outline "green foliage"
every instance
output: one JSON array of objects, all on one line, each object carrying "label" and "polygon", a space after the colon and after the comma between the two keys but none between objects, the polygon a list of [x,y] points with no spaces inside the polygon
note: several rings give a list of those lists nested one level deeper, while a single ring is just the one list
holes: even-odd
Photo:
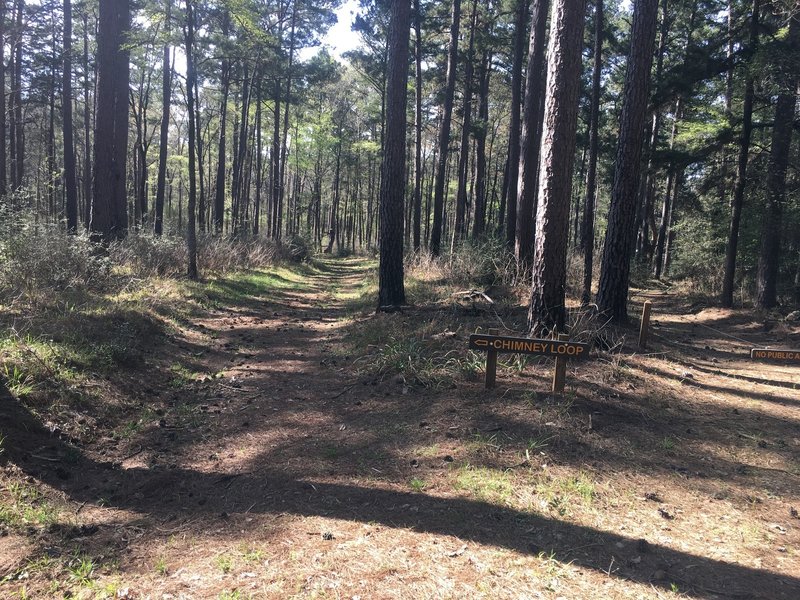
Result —
[{"label": "green foliage", "polygon": [[514,489],[508,472],[486,467],[476,467],[467,463],[458,469],[454,485],[455,489],[464,490],[481,500],[494,503],[509,504],[512,498]]},{"label": "green foliage", "polygon": [[6,362],[2,366],[2,374],[5,379],[5,384],[10,393],[18,398],[23,398],[33,392],[35,388],[35,384],[30,376],[22,371],[18,365],[14,364],[13,365]]},{"label": "green foliage", "polygon": [[232,570],[233,566],[233,561],[231,557],[226,554],[222,554],[217,557],[216,562],[218,567],[222,572],[224,574],[228,574]]},{"label": "green foliage", "polygon": [[96,566],[93,561],[87,557],[77,557],[72,563],[69,568],[69,576],[71,580],[80,585],[84,585],[88,584],[94,579]]},{"label": "green foliage", "polygon": [[409,484],[413,491],[418,492],[422,492],[427,488],[428,484],[422,479],[415,477],[410,480]]}]

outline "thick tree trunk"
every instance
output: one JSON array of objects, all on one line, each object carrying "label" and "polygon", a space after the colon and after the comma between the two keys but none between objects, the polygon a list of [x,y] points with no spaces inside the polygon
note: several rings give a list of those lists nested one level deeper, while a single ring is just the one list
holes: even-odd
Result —
[{"label": "thick tree trunk", "polygon": [[273,132],[271,159],[271,173],[270,177],[272,184],[270,207],[271,205],[270,222],[270,234],[273,239],[277,239],[277,225],[280,197],[280,167],[279,163],[280,155],[280,106],[281,84],[280,80],[276,78],[274,89]]},{"label": "thick tree trunk", "polygon": [[[661,107],[656,106],[653,111],[651,126],[647,140],[646,148],[647,162],[645,174],[641,181],[644,191],[644,200],[640,205],[637,228],[638,232],[636,252],[638,257],[645,262],[650,259],[653,251],[653,245],[651,238],[650,224],[654,222],[653,209],[655,201],[656,177],[656,170],[654,158],[659,142],[662,117],[661,112]],[[661,20],[658,49],[656,55],[656,66],[653,81],[661,82],[671,20],[668,10],[668,0],[661,0]]]},{"label": "thick tree trunk", "polygon": [[[733,306],[733,295],[738,248],[739,232],[746,184],[747,170],[752,129],[752,117],[755,92],[753,75],[749,72],[746,76],[743,103],[742,127],[737,160],[737,170],[734,191],[731,201],[731,218],[726,249],[725,262],[721,300],[722,306],[729,308]],[[750,32],[748,52],[752,55],[756,50],[758,44],[760,0],[753,0],[752,6]]]},{"label": "thick tree trunk", "polygon": [[602,261],[597,302],[600,312],[617,322],[627,322],[627,304],[631,261],[636,233],[637,193],[639,186],[644,123],[648,104],[650,71],[653,55],[658,8],[658,0],[638,0],[634,5],[631,45],[623,93],[623,103],[608,224]]},{"label": "thick tree trunk", "polygon": [[[777,287],[778,271],[781,260],[781,246],[783,207],[786,197],[786,175],[789,158],[794,116],[797,98],[798,72],[789,73],[786,81],[781,81],[783,89],[779,95],[776,104],[766,185],[766,207],[762,218],[761,243],[757,275],[757,289],[756,306],[761,309],[774,308],[778,304]],[[795,13],[790,17],[787,41],[787,51],[795,54],[800,46],[800,15]]]},{"label": "thick tree trunk", "polygon": [[[290,27],[290,33],[289,52],[287,64],[286,83],[286,87],[283,117],[283,126],[280,161],[279,178],[280,188],[279,188],[277,228],[277,239],[280,240],[282,236],[283,210],[285,191],[286,171],[288,147],[289,115],[290,117],[292,73],[294,59],[295,43],[297,8],[297,2],[293,1],[292,17]],[[287,222],[288,220],[288,206],[287,208]]]},{"label": "thick tree trunk", "polygon": [[529,0],[518,0],[515,11],[511,90],[511,102],[509,124],[509,135],[508,156],[506,164],[503,196],[507,201],[505,213],[505,235],[507,247],[511,250],[515,248],[516,232],[518,180],[520,151],[521,110],[522,102],[522,72],[525,49],[526,31]]},{"label": "thick tree trunk", "polygon": [[5,24],[6,8],[6,0],[0,0],[0,198],[4,198],[8,192],[7,167],[7,148],[6,144],[7,134],[6,101],[5,66],[4,60],[5,48],[5,36],[6,28]]},{"label": "thick tree trunk", "polygon": [[542,101],[545,94],[546,77],[544,71],[546,29],[549,0],[533,0],[531,11],[531,24],[521,137],[520,158],[518,180],[515,255],[519,267],[525,269],[529,268],[534,251],[534,241],[536,213],[537,180],[543,117],[541,111]]},{"label": "thick tree trunk", "polygon": [[[168,149],[168,139],[172,82],[172,69],[170,61],[170,45],[166,42],[163,47],[162,74],[162,105],[159,140],[159,151],[154,223],[154,232],[156,236],[161,236],[163,232],[164,204],[166,185],[166,173]],[[171,17],[171,0],[165,0],[166,26],[167,35],[169,34]]]},{"label": "thick tree trunk", "polygon": [[402,306],[405,302],[403,267],[403,211],[406,183],[405,171],[406,155],[406,120],[410,11],[410,0],[397,0],[392,3],[389,37],[390,41],[387,71],[387,128],[382,167],[380,195],[380,249],[378,310]]},{"label": "thick tree trunk", "polygon": [[84,204],[84,226],[86,230],[90,231],[90,222],[93,184],[92,180],[91,139],[91,121],[92,109],[89,61],[88,13],[84,10],[82,17],[83,23],[83,63],[84,73],[83,86],[84,108],[83,114],[84,118],[84,153],[83,176]]},{"label": "thick tree trunk", "polygon": [[197,171],[198,175],[197,184],[198,191],[197,202],[197,217],[199,229],[202,233],[206,231],[206,198],[203,174],[203,140],[201,124],[201,114],[202,110],[199,106],[199,100],[200,96],[198,86],[197,77],[195,77],[195,105],[196,103],[195,117],[197,156]]},{"label": "thick tree trunk", "polygon": [[252,231],[254,236],[258,236],[260,229],[261,205],[261,194],[263,182],[263,158],[262,153],[263,149],[262,134],[262,100],[261,96],[262,90],[261,84],[260,80],[256,88],[256,109],[255,118],[256,154],[256,164],[255,199],[253,225]]},{"label": "thick tree trunk", "polygon": [[196,76],[194,58],[195,7],[193,0],[186,0],[186,15],[185,46],[187,77],[186,89],[188,122],[188,166],[189,188],[187,212],[187,247],[188,255],[187,276],[192,280],[196,280],[198,276],[196,232],[196,170],[195,109],[195,84]]},{"label": "thick tree trunk", "polygon": [[[656,241],[653,256],[653,276],[657,279],[661,278],[663,271],[665,251],[668,244],[668,234],[673,212],[674,203],[680,188],[681,170],[673,164],[669,164],[666,187],[659,226],[656,236]],[[678,126],[683,114],[683,99],[679,97],[675,105],[674,117],[670,139],[669,147],[671,151],[674,149]]]},{"label": "thick tree trunk", "polygon": [[10,112],[12,120],[10,142],[12,190],[16,191],[23,186],[24,172],[25,144],[24,127],[22,112],[22,92],[23,24],[24,0],[16,0],[14,16],[15,24],[15,37],[12,49],[13,56],[12,79],[12,88],[9,93],[12,103]]},{"label": "thick tree trunk", "polygon": [[249,119],[250,93],[250,73],[246,63],[244,68],[241,92],[241,115],[237,137],[236,152],[233,163],[232,182],[232,225],[234,237],[245,230],[245,211],[244,207],[245,197],[243,193],[244,174],[245,170]]},{"label": "thick tree trunk", "polygon": [[72,0],[64,0],[64,70],[62,74],[61,95],[62,131],[64,138],[64,192],[66,204],[67,224],[67,231],[71,233],[78,233],[78,184],[75,160],[75,142],[73,132],[72,111]]},{"label": "thick tree trunk", "polygon": [[578,97],[580,88],[581,56],[585,5],[582,0],[556,0],[553,6],[552,27],[548,50],[547,89],[543,122],[541,179],[538,194],[540,205],[537,215],[535,248],[533,256],[533,278],[528,320],[529,331],[537,335],[545,335],[557,331],[564,331],[565,315],[566,258],[578,108]]},{"label": "thick tree trunk", "polygon": [[465,60],[464,91],[462,109],[462,126],[458,168],[458,183],[455,212],[454,239],[454,246],[459,244],[466,236],[466,218],[468,197],[467,193],[472,106],[474,62],[474,45],[477,11],[477,0],[473,0],[473,5],[470,20],[470,30],[467,54]]},{"label": "thick tree trunk", "polygon": [[130,27],[130,9],[128,0],[104,0],[100,2],[98,36],[98,53],[97,112],[95,130],[94,172],[95,176],[91,222],[90,228],[96,239],[107,242],[126,236],[128,226],[126,184],[126,170],[128,135],[129,93],[129,55],[127,35]]},{"label": "thick tree trunk", "polygon": [[602,50],[603,28],[603,0],[595,0],[594,62],[593,67],[589,131],[589,152],[586,179],[585,200],[584,205],[580,241],[580,247],[584,255],[584,267],[582,297],[582,304],[587,305],[591,300],[594,247],[594,220],[597,182],[596,178],[599,138],[599,109],[601,89]]},{"label": "thick tree trunk", "polygon": [[421,21],[420,0],[414,0],[415,57],[415,144],[413,210],[413,236],[412,240],[414,251],[419,252],[421,245],[421,216],[422,194],[422,173],[423,169],[422,154],[422,56]]},{"label": "thick tree trunk", "polygon": [[479,79],[480,83],[478,117],[479,115],[480,124],[475,133],[476,143],[476,163],[474,213],[473,229],[472,234],[475,239],[482,236],[486,228],[487,194],[487,156],[486,147],[487,131],[489,124],[489,84],[491,69],[491,54],[487,49],[482,58],[480,75]]},{"label": "thick tree trunk", "polygon": [[445,184],[449,151],[450,132],[455,88],[461,6],[461,0],[453,0],[452,11],[444,102],[438,140],[438,162],[435,176],[433,210],[433,220],[430,238],[430,251],[433,256],[439,256],[441,252],[441,244],[444,222],[444,206]]},{"label": "thick tree trunk", "polygon": [[[230,81],[230,65],[228,60],[224,55],[221,62],[221,88],[219,138],[217,157],[217,168],[215,182],[215,194],[213,216],[215,233],[219,235],[223,232],[225,213],[226,155],[226,134],[227,109]],[[222,35],[225,39],[229,35],[230,17],[229,12],[225,11],[222,23]]]}]

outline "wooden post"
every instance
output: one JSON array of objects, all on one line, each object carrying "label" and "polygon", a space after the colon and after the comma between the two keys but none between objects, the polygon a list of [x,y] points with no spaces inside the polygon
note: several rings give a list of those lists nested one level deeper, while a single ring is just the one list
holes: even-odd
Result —
[{"label": "wooden post", "polygon": [[647,344],[650,324],[651,305],[651,301],[648,300],[644,302],[640,326],[639,339],[638,345],[640,349],[645,349]]},{"label": "wooden post", "polygon": [[[565,386],[565,382],[567,362],[567,358],[563,356],[556,356],[555,363],[554,374],[552,384],[552,393],[563,393]],[[569,335],[567,334],[558,334],[558,341],[569,341]]]},{"label": "wooden post", "polygon": [[[496,349],[490,347],[487,353],[486,367],[485,384],[485,389],[491,389],[495,387],[496,379],[497,357],[498,354]],[[496,335],[499,333],[497,329],[491,327],[488,331],[488,335]]]}]

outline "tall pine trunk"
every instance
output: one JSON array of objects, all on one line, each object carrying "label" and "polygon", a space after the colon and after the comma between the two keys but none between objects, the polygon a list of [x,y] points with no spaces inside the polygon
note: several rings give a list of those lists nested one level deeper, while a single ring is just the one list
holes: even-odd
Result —
[{"label": "tall pine trunk", "polygon": [[466,217],[468,197],[467,189],[468,181],[470,138],[472,108],[472,93],[474,66],[474,43],[477,13],[477,0],[473,0],[473,5],[470,20],[470,28],[468,48],[465,60],[464,91],[462,109],[462,126],[458,168],[458,183],[455,212],[454,239],[454,247],[463,240],[466,234]]},{"label": "tall pine trunk", "polygon": [[5,48],[5,32],[6,0],[0,0],[0,198],[5,197],[8,191],[7,168],[7,148],[6,144],[7,134],[5,66],[4,60]]},{"label": "tall pine trunk", "polygon": [[636,232],[637,194],[639,189],[644,125],[648,102],[650,72],[653,54],[659,0],[638,0],[634,5],[634,10],[630,49],[623,92],[623,102],[608,223],[602,260],[597,302],[600,312],[617,322],[627,322],[627,304],[630,274],[630,267]]},{"label": "tall pine trunk", "polygon": [[531,11],[531,24],[522,125],[519,168],[517,190],[517,216],[516,223],[515,256],[520,267],[525,269],[530,266],[534,250],[533,245],[534,241],[536,212],[537,180],[543,117],[541,111],[542,101],[545,91],[546,76],[544,70],[546,29],[549,0],[533,0]]},{"label": "tall pine trunk", "polygon": [[78,199],[75,150],[74,145],[72,101],[72,13],[71,0],[64,0],[64,32],[62,96],[62,127],[63,137],[65,202],[67,231],[71,233],[77,233],[78,221]]},{"label": "tall pine trunk", "polygon": [[517,203],[520,146],[521,115],[522,97],[522,70],[525,51],[526,30],[529,0],[517,0],[514,23],[513,54],[511,73],[511,102],[509,124],[508,158],[505,166],[503,196],[507,202],[505,213],[505,237],[508,250],[514,250],[516,235]]},{"label": "tall pine trunk", "polygon": [[594,247],[594,220],[597,182],[596,178],[599,138],[599,109],[601,89],[602,48],[603,30],[603,0],[595,0],[595,31],[592,84],[589,132],[589,151],[586,181],[585,197],[580,240],[580,247],[584,254],[584,266],[582,296],[582,303],[586,306],[591,300]]},{"label": "tall pine trunk", "polygon": [[[790,72],[785,81],[781,81],[782,89],[776,104],[766,185],[766,204],[762,219],[761,243],[757,275],[757,288],[756,307],[763,309],[776,307],[778,300],[777,282],[779,266],[781,262],[781,247],[783,208],[786,197],[786,179],[797,96],[798,72]],[[786,42],[787,50],[790,55],[796,53],[800,47],[800,16],[796,13],[790,17]]]},{"label": "tall pine trunk", "polygon": [[128,220],[127,214],[126,171],[128,135],[129,85],[129,55],[127,35],[130,27],[130,9],[128,0],[104,0],[100,2],[98,37],[98,55],[97,110],[94,141],[94,188],[90,230],[96,239],[106,242],[122,238],[127,234]]},{"label": "tall pine trunk", "polygon": [[[737,168],[734,192],[731,201],[731,217],[726,250],[721,302],[722,306],[729,308],[733,306],[733,295],[738,248],[738,241],[746,182],[752,127],[752,118],[755,90],[753,75],[748,71],[745,80],[745,86],[743,102],[742,126],[737,159]],[[758,44],[760,0],[753,0],[752,6],[748,53],[752,56],[755,52]]]},{"label": "tall pine trunk", "polygon": [[421,245],[422,173],[423,169],[422,152],[422,53],[420,0],[414,0],[415,58],[415,143],[414,176],[412,240],[414,251],[419,252]]},{"label": "tall pine trunk", "polygon": [[405,296],[403,276],[403,211],[406,183],[405,171],[406,161],[406,120],[410,11],[410,0],[395,0],[392,4],[389,37],[390,41],[387,71],[387,124],[382,167],[380,194],[380,248],[378,309],[399,307],[405,303]]},{"label": "tall pine trunk", "polygon": [[461,0],[453,0],[448,55],[444,102],[438,140],[438,160],[435,177],[433,207],[433,221],[430,236],[430,251],[433,256],[439,256],[441,252],[441,244],[444,222],[444,206],[445,188],[449,151],[450,133],[455,89],[459,31],[460,27]]},{"label": "tall pine trunk", "polygon": [[83,89],[84,109],[83,113],[84,123],[84,149],[83,180],[84,202],[84,228],[89,232],[92,201],[92,194],[93,188],[91,151],[92,147],[91,134],[92,101],[89,62],[89,54],[88,15],[85,9],[82,16],[83,28],[83,55],[82,60],[84,72]]},{"label": "tall pine trunk", "polygon": [[194,60],[195,14],[194,0],[186,0],[185,54],[186,58],[186,90],[188,121],[188,170],[189,184],[187,208],[187,245],[188,257],[187,274],[190,280],[198,279],[196,228],[196,145],[195,96],[195,84],[196,74]]},{"label": "tall pine trunk", "polygon": [[[168,140],[172,78],[172,69],[170,59],[170,46],[168,42],[163,45],[162,74],[162,106],[159,139],[159,151],[154,223],[154,232],[156,236],[161,236],[163,232],[164,204],[166,185],[166,175],[168,148]],[[165,0],[166,26],[166,35],[169,37],[171,16],[171,0]]]},{"label": "tall pine trunk", "polygon": [[543,122],[541,155],[542,165],[538,194],[540,205],[537,215],[535,246],[532,265],[533,276],[528,321],[529,330],[537,336],[564,330],[566,313],[565,308],[566,262],[571,194],[580,85],[581,57],[585,3],[581,0],[555,0],[553,7],[551,36],[549,41],[547,75],[548,81]]},{"label": "tall pine trunk", "polygon": [[[226,138],[227,110],[230,81],[230,62],[224,54],[221,63],[221,86],[219,138],[217,153],[217,167],[215,181],[215,196],[213,208],[214,232],[219,235],[223,232],[225,213],[226,157]],[[229,33],[230,19],[229,12],[224,11],[222,25],[222,37],[226,39]]]},{"label": "tall pine trunk", "polygon": [[478,238],[482,236],[486,228],[487,196],[487,156],[486,147],[487,131],[489,124],[489,87],[491,68],[491,52],[486,49],[481,61],[478,117],[480,122],[475,134],[476,142],[476,161],[474,213],[473,229],[472,233],[473,237]]}]

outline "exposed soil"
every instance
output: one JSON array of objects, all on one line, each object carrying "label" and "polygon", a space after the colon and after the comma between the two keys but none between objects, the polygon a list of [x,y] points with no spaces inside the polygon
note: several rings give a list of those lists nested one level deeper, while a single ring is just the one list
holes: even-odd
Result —
[{"label": "exposed soil", "polygon": [[[450,351],[454,361],[478,360],[465,352],[467,335],[478,328],[497,327],[492,311],[458,304],[417,306],[392,315],[354,312],[347,295],[363,281],[369,263],[331,259],[305,288],[258,295],[189,323],[177,339],[155,340],[146,363],[119,376],[117,386],[132,385],[153,418],[122,442],[97,429],[92,440],[71,440],[48,427],[6,392],[0,400],[5,439],[4,498],[19,481],[36,489],[59,506],[60,519],[48,527],[0,528],[0,597],[26,592],[26,597],[213,598],[658,598],[662,597],[798,599],[800,588],[800,367],[750,362],[749,347],[800,346],[800,324],[689,304],[667,292],[643,291],[635,300],[654,300],[653,336],[646,352],[634,349],[635,331],[618,331],[621,349],[569,367],[566,394],[549,395],[550,361],[504,362],[496,390],[484,391],[481,374],[435,385],[406,372],[370,369],[381,359],[382,346],[363,344],[365,330],[421,331]],[[169,366],[179,359],[204,376],[175,386]],[[76,564],[91,559],[93,571],[83,578]],[[521,312],[503,314],[505,325],[523,320]]]}]

